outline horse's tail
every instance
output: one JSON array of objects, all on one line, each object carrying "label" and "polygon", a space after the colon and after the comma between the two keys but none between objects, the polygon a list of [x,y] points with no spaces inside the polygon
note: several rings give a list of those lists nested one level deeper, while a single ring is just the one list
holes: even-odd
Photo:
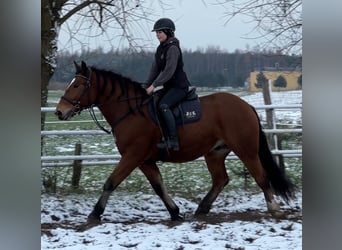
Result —
[{"label": "horse's tail", "polygon": [[285,174],[284,170],[281,169],[275,161],[271,152],[269,148],[265,134],[262,129],[259,118],[254,108],[253,109],[256,114],[258,118],[259,128],[259,157],[262,165],[266,172],[269,181],[276,195],[280,196],[287,202],[294,197],[295,186],[288,178]]}]

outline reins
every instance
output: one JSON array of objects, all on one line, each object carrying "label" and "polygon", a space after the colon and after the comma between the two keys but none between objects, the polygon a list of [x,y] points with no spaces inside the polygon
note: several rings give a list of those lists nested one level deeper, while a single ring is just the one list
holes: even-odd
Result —
[{"label": "reins", "polygon": [[[114,121],[112,125],[110,125],[114,128],[115,127],[125,119],[136,111],[139,110],[149,102],[153,97],[154,96],[149,96],[148,98],[144,100],[141,104],[137,105],[134,109],[132,109]],[[108,134],[109,134],[113,133],[113,129],[111,130],[107,129],[103,126],[101,125],[96,116],[94,109],[95,106],[99,107],[104,105],[104,103],[102,104],[94,104],[92,105],[88,108],[90,115],[97,126],[102,130]],[[117,100],[117,102],[121,102],[131,100],[136,100],[140,99],[144,97],[142,94],[141,96],[137,96],[133,97],[125,98]]]},{"label": "reins", "polygon": [[139,110],[145,105],[152,99],[152,96],[151,96],[148,98],[143,102],[139,105],[138,105],[133,109],[132,109],[123,115],[114,122],[112,126],[115,127],[122,121],[128,117],[129,115],[134,114],[135,111]]},{"label": "reins", "polygon": [[117,101],[120,102],[121,102],[133,100],[137,100],[141,99],[145,97],[144,95],[140,95],[142,96],[129,97],[120,99],[120,100]]},{"label": "reins", "polygon": [[95,113],[94,108],[97,105],[92,104],[94,105],[91,105],[88,109],[91,117],[97,126],[102,130],[108,134],[110,134],[113,132],[103,127],[98,120]]}]

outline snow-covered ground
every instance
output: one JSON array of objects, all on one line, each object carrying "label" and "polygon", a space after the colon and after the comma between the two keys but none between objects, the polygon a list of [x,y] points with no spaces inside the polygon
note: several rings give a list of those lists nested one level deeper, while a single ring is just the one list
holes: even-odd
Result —
[{"label": "snow-covered ground", "polygon": [[98,197],[87,197],[83,195],[58,196],[42,195],[41,216],[42,229],[41,244],[41,249],[143,249],[147,250],[154,249],[261,249],[302,249],[302,192],[297,192],[297,198],[288,205],[281,203],[286,218],[276,219],[267,213],[264,198],[262,193],[252,193],[244,191],[232,191],[221,194],[213,205],[211,212],[202,218],[192,217],[198,204],[179,197],[174,198],[185,218],[184,222],[171,222],[167,211],[159,198],[155,195],[149,195],[141,193],[131,194],[114,193],[107,206],[101,224],[86,230],[81,228]]},{"label": "snow-covered ground", "polygon": [[[184,222],[171,222],[167,211],[161,201],[156,195],[139,192],[131,193],[114,192],[107,205],[101,224],[87,229],[83,226],[99,195],[91,194],[74,194],[68,195],[54,194],[41,194],[41,222],[42,226],[41,243],[41,249],[66,249],[70,250],[93,249],[141,249],[145,250],[158,249],[233,249],[237,250],[278,249],[302,249],[302,191],[297,191],[297,198],[288,205],[281,202],[281,207],[285,215],[281,218],[274,218],[267,213],[265,201],[263,195],[260,191],[255,192],[240,190],[222,192],[214,203],[210,213],[206,216],[199,218],[192,217],[198,205],[198,200],[204,196],[207,190],[203,190],[203,194],[191,201],[180,197],[173,197],[185,218]],[[292,91],[288,92],[272,92],[272,100],[274,104],[301,104],[302,91]],[[301,125],[301,110],[293,111],[277,111],[277,119],[283,118],[291,124]],[[257,93],[242,97],[252,105],[263,105],[262,93]]]}]

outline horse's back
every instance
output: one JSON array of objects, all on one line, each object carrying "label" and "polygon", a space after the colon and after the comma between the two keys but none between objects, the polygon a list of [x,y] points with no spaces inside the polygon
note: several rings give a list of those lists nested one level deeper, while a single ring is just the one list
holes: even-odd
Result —
[{"label": "horse's back", "polygon": [[201,107],[204,113],[208,114],[212,113],[216,113],[221,116],[222,115],[243,116],[245,115],[250,116],[250,115],[255,116],[254,112],[250,105],[244,100],[238,96],[230,93],[223,92],[215,93],[200,97]]}]

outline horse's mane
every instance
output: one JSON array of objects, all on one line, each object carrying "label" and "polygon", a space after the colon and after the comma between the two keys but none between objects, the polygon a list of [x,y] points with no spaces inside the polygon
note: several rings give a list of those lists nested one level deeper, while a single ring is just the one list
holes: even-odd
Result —
[{"label": "horse's mane", "polygon": [[109,70],[96,68],[97,67],[91,67],[91,69],[96,75],[97,79],[103,78],[104,83],[102,87],[99,92],[101,94],[105,91],[108,81],[112,84],[112,91],[110,92],[114,92],[116,88],[115,83],[118,82],[121,89],[122,93],[123,96],[127,96],[130,87],[133,88],[133,89],[136,94],[148,96],[144,87],[144,84],[133,80],[130,78]]},{"label": "horse's mane", "polygon": [[[131,78],[124,76],[115,72],[103,69],[99,69],[95,67],[90,67],[93,73],[95,73],[97,79],[103,79],[103,85],[98,84],[98,94],[101,95],[104,93],[108,84],[112,84],[111,92],[108,96],[112,96],[117,89],[118,84],[121,90],[121,94],[120,97],[123,97],[122,101],[126,101],[130,109],[130,112],[134,113],[138,112],[144,116],[144,115],[140,108],[136,108],[142,106],[144,102],[149,96],[146,91],[143,84],[132,80]],[[131,93],[131,95],[128,94]],[[133,91],[133,96],[132,94]]]}]

